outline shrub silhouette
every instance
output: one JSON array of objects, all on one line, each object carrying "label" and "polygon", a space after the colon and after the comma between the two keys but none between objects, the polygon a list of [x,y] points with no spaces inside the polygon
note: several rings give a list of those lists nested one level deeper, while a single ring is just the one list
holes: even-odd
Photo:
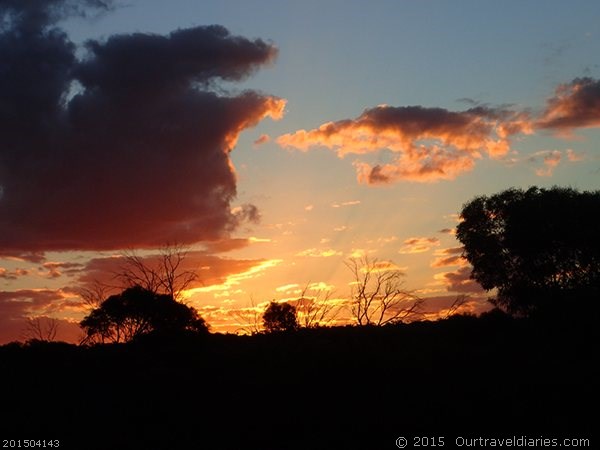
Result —
[{"label": "shrub silhouette", "polygon": [[498,293],[491,302],[513,314],[530,315],[566,310],[564,300],[572,298],[586,298],[597,292],[600,284],[600,236],[597,231],[596,213],[600,210],[600,191],[590,192],[579,192],[573,189],[556,187],[549,189],[533,187],[525,191],[518,189],[509,189],[494,195],[477,197],[464,205],[461,214],[462,221],[457,228],[457,237],[464,246],[464,255],[473,266],[472,277],[487,290],[496,288]]},{"label": "shrub silhouette", "polygon": [[264,327],[267,332],[290,331],[295,330],[299,328],[296,309],[294,306],[288,303],[280,303],[273,301],[271,301],[263,314],[263,321]]},{"label": "shrub silhouette", "polygon": [[208,330],[204,320],[199,316],[196,310],[176,301],[169,294],[159,294],[139,286],[125,289],[122,293],[110,296],[79,323],[86,333],[85,342],[127,342],[140,336],[152,333],[169,333],[186,330],[202,333]]}]

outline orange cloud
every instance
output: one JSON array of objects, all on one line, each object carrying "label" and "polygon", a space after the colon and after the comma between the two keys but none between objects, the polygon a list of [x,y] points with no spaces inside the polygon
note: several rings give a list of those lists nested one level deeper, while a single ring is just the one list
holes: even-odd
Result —
[{"label": "orange cloud", "polygon": [[543,167],[539,168],[535,170],[536,175],[546,177],[553,175],[554,169],[560,164],[562,156],[561,152],[557,150],[552,151],[545,151],[537,152],[532,159],[536,156],[541,156],[543,159]]},{"label": "orange cloud", "polygon": [[219,253],[226,252],[239,249],[244,248],[248,246],[252,243],[252,239],[244,238],[233,238],[229,239],[223,239],[216,241],[203,243],[204,248],[207,253]]},{"label": "orange cloud", "polygon": [[455,235],[456,233],[456,229],[452,228],[445,228],[438,231],[439,233],[444,234]]},{"label": "orange cloud", "polygon": [[58,278],[65,274],[68,276],[73,276],[79,273],[84,266],[84,265],[80,263],[64,262],[47,262],[42,265],[40,274],[48,278]]},{"label": "orange cloud", "polygon": [[338,256],[342,254],[341,252],[332,249],[328,249],[322,250],[314,248],[310,248],[302,251],[296,254],[296,256],[313,257],[325,257]]},{"label": "orange cloud", "polygon": [[17,268],[13,270],[9,270],[5,268],[1,267],[0,268],[0,279],[11,280],[15,280],[19,278],[20,277],[25,276],[29,274],[29,271],[25,269]]},{"label": "orange cloud", "polygon": [[336,208],[340,208],[346,206],[354,206],[359,204],[362,202],[359,200],[355,200],[353,201],[348,201],[339,203],[335,202],[331,204],[331,207]]},{"label": "orange cloud", "polygon": [[276,292],[286,292],[294,290],[294,291],[300,288],[300,285],[296,283],[290,283],[292,284],[288,284],[275,288]]},{"label": "orange cloud", "polygon": [[[190,271],[196,273],[199,277],[187,288],[192,289],[214,289],[214,286],[222,286],[235,277],[247,273],[266,264],[265,260],[252,260],[224,258],[201,251],[191,251],[186,254],[179,267],[180,272]],[[92,258],[81,271],[81,275],[78,279],[78,284],[84,288],[92,286],[96,282],[111,286],[119,283],[115,279],[115,275],[123,272],[125,260],[122,256]],[[159,267],[162,260],[160,255],[147,255],[140,258],[147,267]]]},{"label": "orange cloud", "polygon": [[459,113],[440,108],[427,108],[419,106],[397,107],[382,105],[364,111],[358,118],[326,123],[315,129],[298,131],[280,136],[276,142],[284,148],[291,147],[305,152],[316,145],[335,150],[340,158],[350,154],[367,154],[389,149],[396,155],[391,163],[373,166],[364,162],[355,163],[359,183],[382,184],[401,180],[422,181],[434,181],[453,178],[473,168],[476,160],[484,153],[494,158],[504,156],[510,148],[509,137],[515,134],[533,132],[528,115],[505,110],[477,107]]},{"label": "orange cloud", "polygon": [[455,256],[440,257],[436,258],[431,264],[431,267],[436,268],[446,267],[453,266],[463,266],[467,264],[467,261],[459,255],[453,255]]},{"label": "orange cloud", "polygon": [[466,260],[462,256],[464,248],[462,247],[458,247],[448,248],[436,251],[435,254],[437,258],[431,263],[431,267],[436,268],[446,267],[453,266],[464,266],[468,264]]},{"label": "orange cloud", "polygon": [[365,273],[368,272],[374,273],[378,272],[382,272],[395,271],[400,272],[403,274],[408,270],[408,266],[401,267],[395,264],[394,262],[385,260],[379,261],[381,260],[376,260],[361,269],[361,271]]},{"label": "orange cloud", "polygon": [[208,271],[214,270],[219,272],[219,277],[208,280],[201,275],[203,282],[184,292],[184,298],[190,298],[199,293],[213,293],[214,297],[222,297],[230,295],[232,291],[239,294],[239,290],[235,290],[232,288],[239,286],[242,281],[245,280],[258,277],[263,275],[265,271],[280,264],[283,260],[277,259],[269,260],[244,260],[238,261],[238,270],[231,270],[230,265],[225,264],[229,260],[223,260],[225,265],[221,266],[207,267]]},{"label": "orange cloud", "polygon": [[573,128],[586,127],[596,127],[600,126],[600,81],[585,76],[585,78],[576,78],[572,82],[559,85],[555,91],[555,95],[548,100],[546,108],[541,117],[536,124],[537,128],[553,129],[564,132],[570,132]]},{"label": "orange cloud", "polygon": [[541,150],[536,152],[525,158],[516,158],[506,159],[507,166],[511,167],[515,165],[524,163],[535,164],[539,166],[534,169],[535,174],[542,177],[549,177],[553,175],[555,169],[561,164],[566,162],[571,163],[579,162],[585,160],[585,155],[570,149],[564,150]]},{"label": "orange cloud", "polygon": [[582,161],[585,159],[585,155],[581,153],[575,152],[575,151],[571,149],[567,149],[566,151],[567,159],[571,162],[577,162]]},{"label": "orange cloud", "polygon": [[434,246],[440,245],[440,239],[433,237],[429,238],[425,237],[414,237],[404,240],[404,245],[399,251],[399,253],[405,254],[422,253],[430,250]]}]

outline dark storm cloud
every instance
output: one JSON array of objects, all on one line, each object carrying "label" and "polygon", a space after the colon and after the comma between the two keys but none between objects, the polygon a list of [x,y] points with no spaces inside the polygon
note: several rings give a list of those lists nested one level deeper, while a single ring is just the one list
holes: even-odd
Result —
[{"label": "dark storm cloud", "polygon": [[[68,2],[5,2],[0,2],[0,13],[5,17],[0,35],[0,187],[0,254],[23,257],[49,250],[86,249],[90,250],[158,246],[168,242],[188,243],[221,238],[245,221],[258,218],[256,207],[247,204],[235,214],[230,206],[236,195],[236,175],[229,156],[240,132],[268,116],[280,118],[285,101],[250,91],[236,96],[220,96],[211,89],[218,80],[238,81],[274,59],[277,49],[263,41],[233,36],[223,27],[214,26],[177,30],[165,36],[138,33],[113,36],[104,41],[88,41],[85,60],[76,60],[75,47],[62,30],[54,26],[52,22],[77,6]],[[98,1],[86,3],[104,8],[109,4]]]},{"label": "dark storm cloud", "polygon": [[63,18],[69,16],[80,16],[85,17],[100,11],[107,11],[113,8],[113,0],[4,0],[0,0],[0,17],[5,22],[10,22],[17,23],[20,29],[28,31],[33,31],[38,30]]},{"label": "dark storm cloud", "polygon": [[87,87],[100,88],[115,95],[131,96],[133,92],[142,92],[166,89],[172,90],[183,89],[187,90],[191,82],[206,84],[217,78],[227,80],[238,81],[245,78],[261,65],[277,56],[275,48],[261,40],[251,41],[244,38],[233,36],[222,26],[212,26],[177,30],[166,36],[144,34],[140,33],[112,36],[106,42],[90,41],[85,45],[91,53],[91,58],[79,65],[76,71],[77,79]]}]

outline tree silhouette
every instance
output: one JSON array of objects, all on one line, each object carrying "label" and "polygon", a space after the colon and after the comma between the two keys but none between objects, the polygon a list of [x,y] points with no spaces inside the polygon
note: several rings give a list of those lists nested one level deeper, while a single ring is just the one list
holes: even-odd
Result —
[{"label": "tree silhouette", "polygon": [[299,326],[297,316],[296,308],[292,305],[288,303],[280,303],[273,301],[271,301],[263,314],[263,321],[264,327],[267,332],[292,331],[298,329]]},{"label": "tree silhouette", "polygon": [[126,342],[143,335],[155,332],[176,332],[184,330],[188,330],[200,333],[207,332],[208,328],[204,320],[200,317],[195,309],[178,302],[172,296],[165,294],[157,294],[139,285],[125,289],[122,293],[110,296],[79,323],[84,330],[86,335],[83,342]]},{"label": "tree silhouette", "polygon": [[457,228],[457,237],[465,247],[464,255],[473,267],[472,276],[485,290],[497,289],[497,296],[491,302],[513,314],[530,315],[544,311],[564,309],[564,300],[574,296],[582,297],[598,291],[600,279],[600,237],[597,227],[596,212],[600,211],[600,191],[590,192],[580,192],[573,189],[555,187],[548,189],[533,187],[525,191],[518,189],[509,189],[494,195],[477,197],[463,206],[461,214],[462,221]]},{"label": "tree silhouette", "polygon": [[424,301],[403,288],[402,272],[391,263],[365,257],[359,260],[353,258],[346,262],[346,266],[351,270],[354,279],[352,283],[352,291],[350,305],[351,313],[359,326],[368,325],[375,325],[379,326],[391,323],[407,321],[419,316]]}]

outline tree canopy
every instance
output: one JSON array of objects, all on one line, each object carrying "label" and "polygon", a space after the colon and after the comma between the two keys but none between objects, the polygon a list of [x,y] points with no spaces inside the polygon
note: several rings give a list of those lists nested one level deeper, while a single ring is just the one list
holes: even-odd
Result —
[{"label": "tree canopy", "polygon": [[110,296],[79,323],[86,333],[86,341],[97,342],[126,342],[143,335],[155,332],[176,332],[184,330],[199,332],[206,332],[208,328],[204,320],[200,317],[195,309],[174,300],[172,296],[167,294],[159,294],[139,286],[133,286],[118,294]]},{"label": "tree canopy", "polygon": [[292,305],[288,303],[280,303],[273,301],[271,301],[265,310],[263,317],[263,322],[266,332],[290,331],[295,330],[299,327],[296,308]]},{"label": "tree canopy", "polygon": [[598,232],[597,217],[600,210],[600,191],[582,192],[569,188],[554,187],[549,189],[532,187],[527,190],[509,189],[491,196],[479,196],[464,205],[461,214],[462,221],[457,228],[457,237],[464,246],[464,255],[473,267],[472,276],[485,290],[497,289],[497,297],[491,301],[512,313],[527,315],[564,307],[564,300],[574,296],[589,298],[593,292],[597,292],[600,284],[600,236]]}]

